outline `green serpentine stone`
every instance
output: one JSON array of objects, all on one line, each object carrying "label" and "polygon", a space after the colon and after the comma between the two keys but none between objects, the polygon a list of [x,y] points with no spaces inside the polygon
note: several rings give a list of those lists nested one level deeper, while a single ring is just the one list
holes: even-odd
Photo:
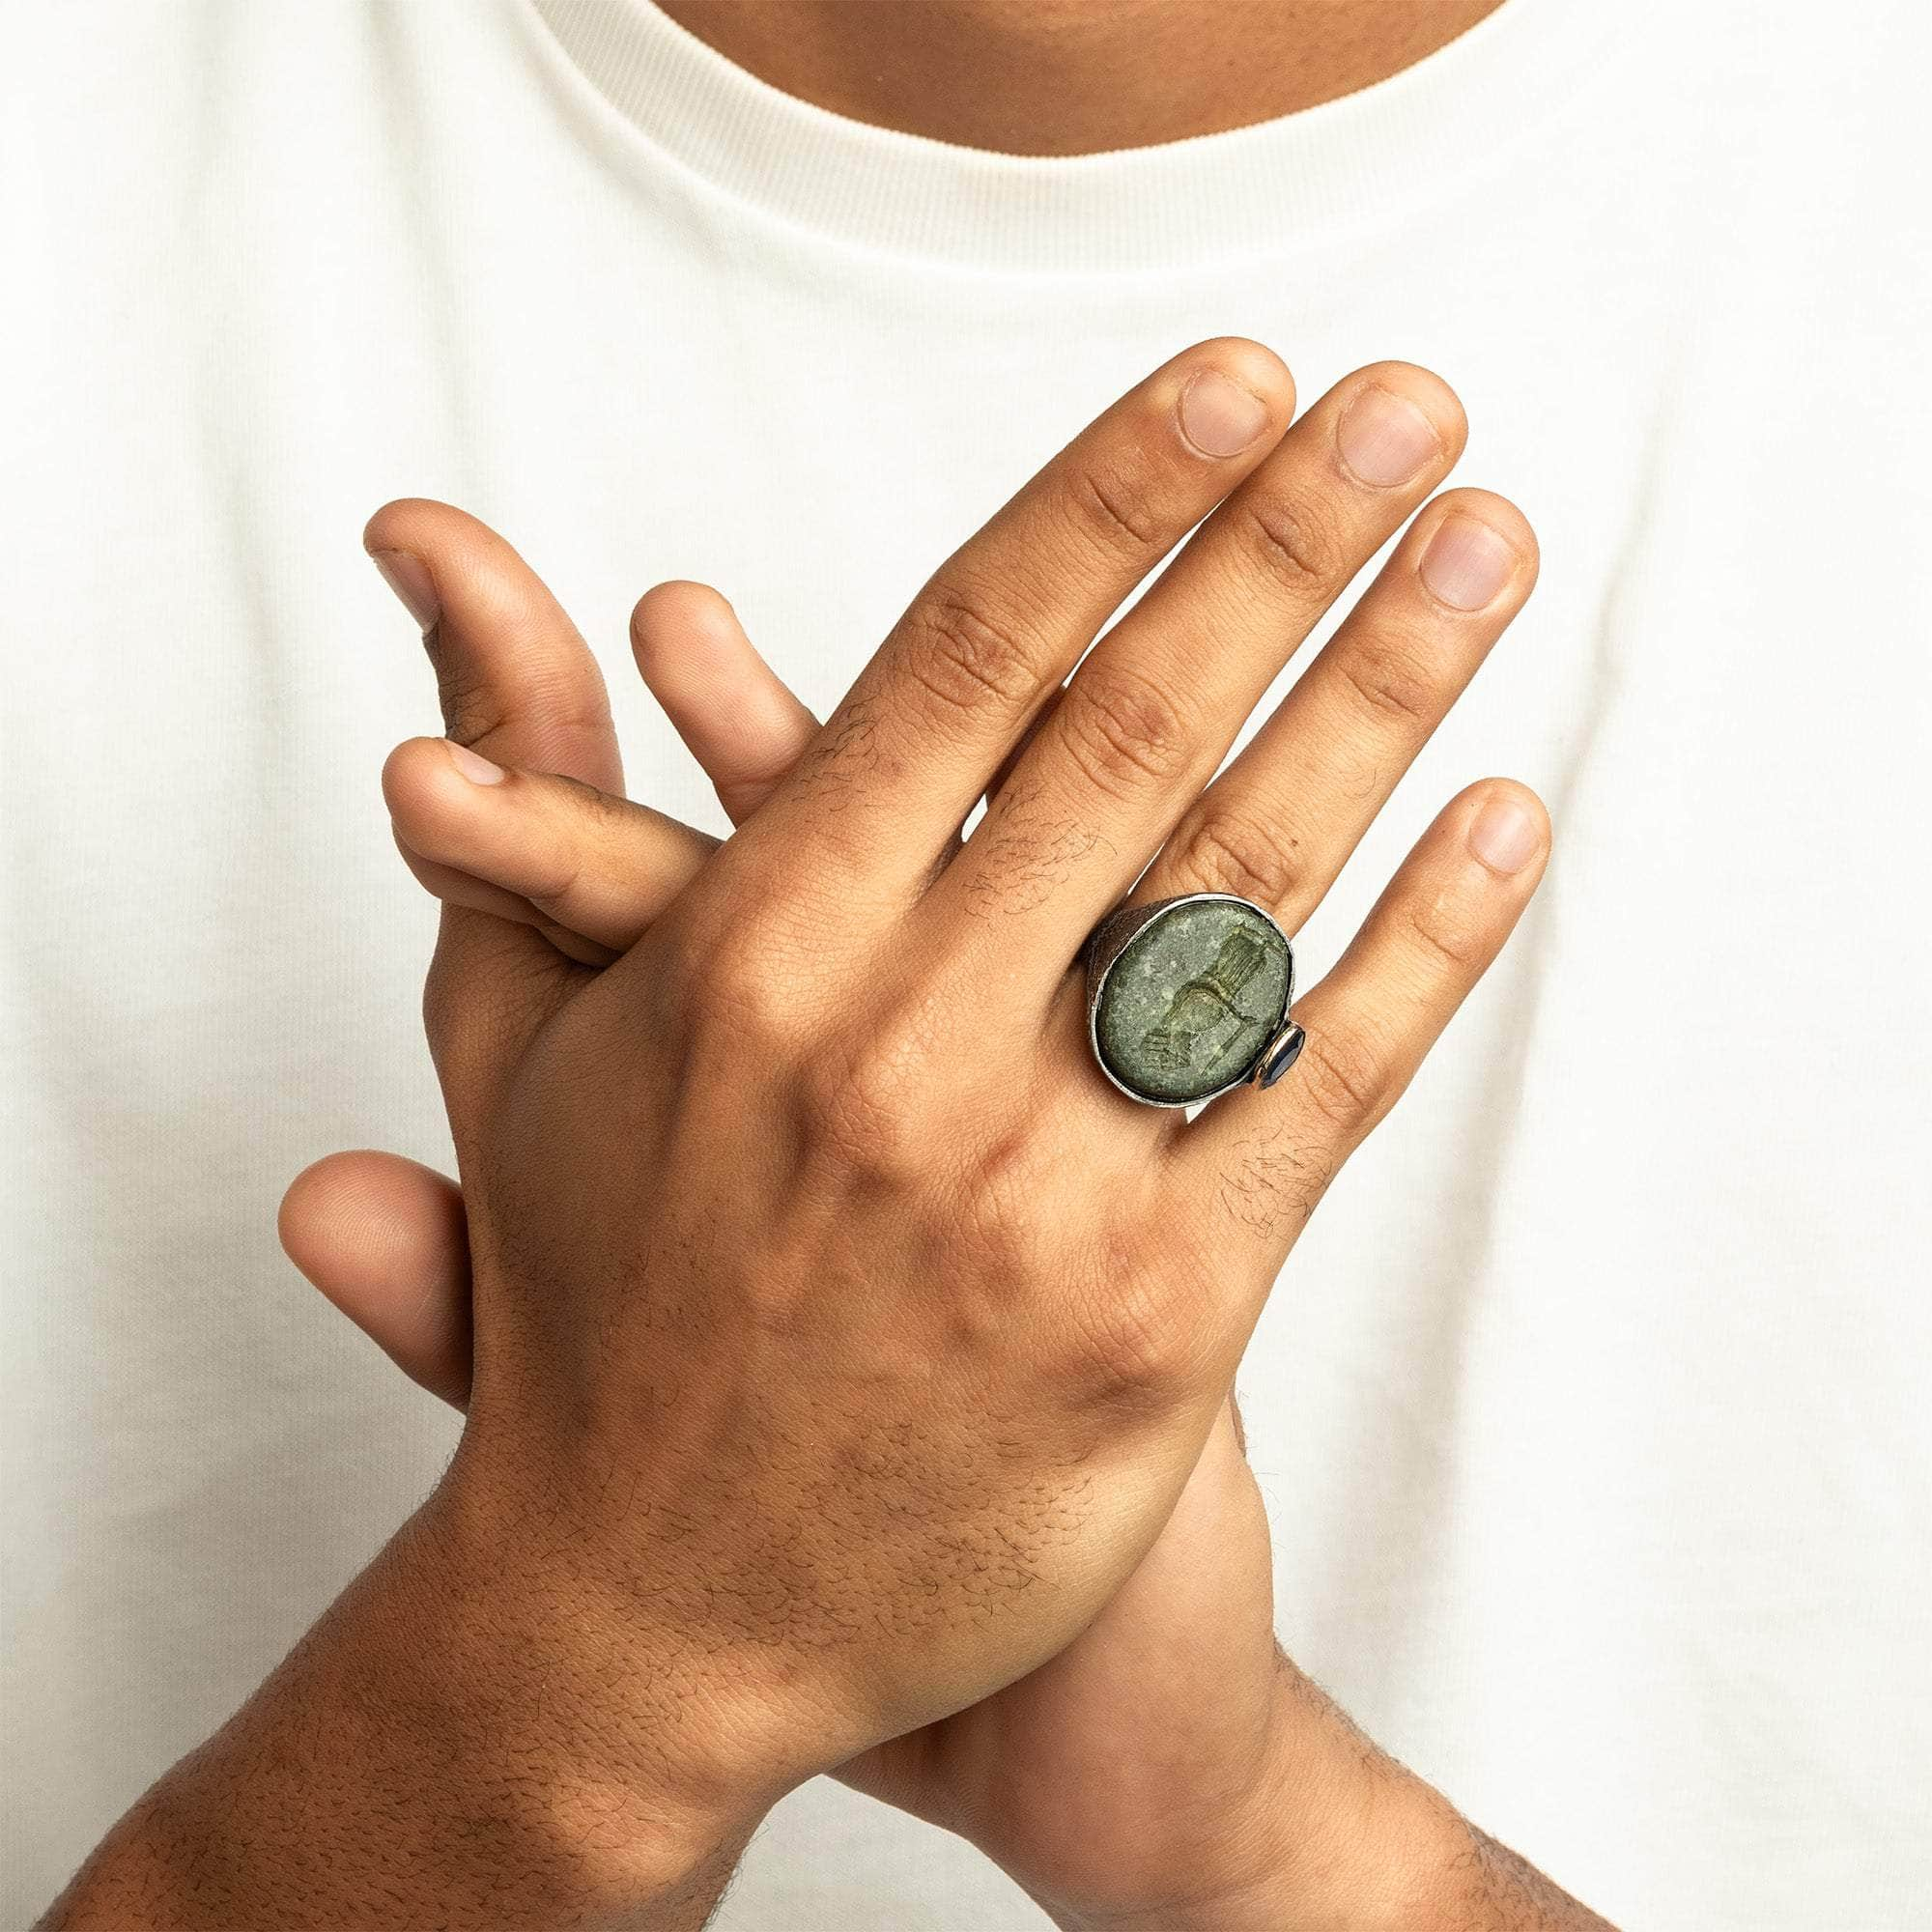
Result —
[{"label": "green serpentine stone", "polygon": [[1129,940],[1105,978],[1095,1017],[1095,1033],[1105,1065],[1123,1083],[1147,1095],[1174,1103],[1200,1099],[1230,1084],[1255,1058],[1283,1020],[1290,979],[1290,952],[1277,930],[1248,907],[1213,900],[1181,905],[1155,917]]}]

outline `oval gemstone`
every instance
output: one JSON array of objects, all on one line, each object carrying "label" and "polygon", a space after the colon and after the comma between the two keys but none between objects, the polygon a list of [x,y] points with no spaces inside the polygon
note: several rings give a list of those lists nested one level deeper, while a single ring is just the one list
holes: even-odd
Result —
[{"label": "oval gemstone", "polygon": [[1290,948],[1276,927],[1248,905],[1222,899],[1201,899],[1160,911],[1128,940],[1104,976],[1095,1013],[1094,1032],[1102,1059],[1112,1074],[1137,1093],[1171,1104],[1201,1099],[1231,1084],[1247,1070],[1284,1019],[1290,991]]}]

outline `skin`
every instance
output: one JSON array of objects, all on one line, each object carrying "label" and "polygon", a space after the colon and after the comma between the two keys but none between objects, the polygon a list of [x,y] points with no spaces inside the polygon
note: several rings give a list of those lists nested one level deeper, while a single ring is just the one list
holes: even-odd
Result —
[{"label": "skin", "polygon": [[[1238,1924],[1231,1899],[1257,1923],[1278,1922],[1268,1879],[1307,1853],[1283,1829],[1307,1808],[1283,1803],[1282,1786],[1353,1748],[1392,1789],[1402,1777],[1281,1654],[1275,1641],[1266,1521],[1230,1402],[1155,1548],[1095,1622],[1061,1656],[979,1707],[871,1751],[840,1770],[847,1782],[972,1838],[1068,1928],[1157,1914],[1160,1924]],[[1249,893],[1277,859],[1270,849],[1241,853],[1257,823],[1279,822],[1302,795],[1298,773],[1332,776],[1313,836],[1331,853],[1346,850],[1530,592],[1535,542],[1513,506],[1482,491],[1438,496],[1247,761],[1200,801],[1179,835],[1188,879]],[[717,846],[708,837],[573,781],[518,771],[480,784],[441,738],[401,745],[384,772],[398,845],[418,878],[447,902],[531,923],[569,956],[598,966],[632,949]],[[317,1163],[292,1186],[281,1219],[285,1243],[311,1279],[424,1386],[462,1406],[470,1383],[468,1263],[460,1191],[450,1181],[400,1157],[355,1152]],[[759,656],[725,599],[706,585],[663,583],[639,602],[632,628],[637,666],[714,783],[734,824],[749,820],[814,739],[816,723]],[[502,710],[512,694],[496,689],[521,611],[544,595],[520,559],[469,524],[414,507],[409,532],[441,582],[465,574],[490,609],[503,611],[502,640],[464,661],[455,673],[485,710]],[[1436,529],[1457,516],[1482,520],[1519,559],[1492,603],[1472,614],[1432,597],[1416,568]],[[1394,639],[1431,670],[1410,717],[1363,702],[1362,688],[1387,687]],[[1333,419],[1365,383],[1418,381],[1420,371],[1365,372],[1318,408]],[[1276,874],[1262,893],[1293,922],[1310,901]],[[572,667],[577,689],[597,689],[587,651]],[[1461,440],[1452,397],[1431,390],[1453,434]]]},{"label": "skin", "polygon": [[1500,0],[923,0],[913,6],[826,0],[660,0],[663,11],[734,62],[790,95],[852,118],[970,147],[1037,156],[1065,156],[1153,144],[1234,128],[1301,110],[1379,81],[1425,57],[1493,12]]},{"label": "skin", "polygon": [[[697,1924],[768,1804],[806,1776],[865,1760],[944,1766],[930,1788],[956,1804],[1010,1764],[1003,1694],[1021,1737],[1078,1738],[1028,1681],[1125,1605],[1123,1627],[1153,1647],[1177,1582],[1158,1551],[1226,1421],[1233,1370],[1270,1285],[1330,1177],[1383,1115],[1522,910],[1548,850],[1542,810],[1522,788],[1490,781],[1446,807],[1335,969],[1296,1004],[1311,1045],[1282,1089],[1228,1095],[1194,1123],[1125,1101],[1086,1057],[1073,955],[1094,919],[1122,896],[1239,881],[1293,926],[1323,892],[1380,802],[1364,773],[1400,770],[1514,608],[1502,599],[1440,621],[1415,599],[1415,567],[1453,518],[1437,506],[1240,760],[1208,785],[1235,733],[1299,637],[1443,475],[1462,440],[1461,408],[1427,372],[1383,364],[1342,384],[1292,428],[1288,371],[1260,345],[1222,338],[1165,364],[1087,430],[932,577],[838,710],[732,837],[668,895],[608,967],[579,965],[530,923],[447,903],[424,1009],[462,1169],[470,1264],[472,1370],[463,1445],[433,1497],[235,1721],[157,1786],[96,1857],[48,1923],[235,1923]],[[1203,1864],[1173,1846],[1165,1898],[1054,1900],[1063,1924],[1593,1924],[1269,1665],[1272,1694],[1243,1706],[1255,1736],[1201,1807]],[[569,620],[476,526],[435,505],[397,504],[369,532],[397,581],[438,599],[430,633],[450,733],[542,796],[547,773],[611,794],[620,784],[600,684]],[[1351,406],[1394,395],[1434,426],[1411,474],[1367,482],[1347,461]],[[1179,430],[1182,397],[1211,368],[1259,399],[1255,440],[1212,455]],[[1197,522],[1180,554],[1056,694],[1100,624]],[[1512,803],[1530,836],[1507,866],[1474,832]],[[1533,556],[1520,519],[1487,498],[1483,518],[1514,533],[1512,585]],[[991,784],[986,817],[961,844],[959,822]]]}]

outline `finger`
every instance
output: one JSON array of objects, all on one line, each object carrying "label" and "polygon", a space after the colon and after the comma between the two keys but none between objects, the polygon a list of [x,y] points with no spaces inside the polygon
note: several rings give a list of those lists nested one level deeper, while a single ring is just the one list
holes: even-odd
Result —
[{"label": "finger", "polygon": [[1354,576],[1436,485],[1461,452],[1466,429],[1460,402],[1438,377],[1407,364],[1384,363],[1354,373],[1310,408],[1249,479],[1228,497],[1158,580],[1084,660],[1043,728],[932,895],[935,912],[981,915],[977,938],[959,948],[961,969],[980,979],[989,951],[1010,961],[1023,947],[1035,961],[1034,998],[1052,997],[1082,936],[1126,891],[1208,781],[1283,665]]},{"label": "finger", "polygon": [[622,771],[605,684],[595,657],[541,580],[504,539],[463,510],[426,499],[397,499],[378,511],[364,529],[364,546],[424,628],[423,642],[436,672],[446,735],[498,762],[569,775],[611,793],[622,790]]},{"label": "finger", "polygon": [[[593,656],[547,588],[511,547],[480,522],[450,506],[423,499],[400,499],[379,510],[365,528],[364,545],[422,627],[449,738],[500,763],[567,774],[607,790],[620,791],[622,777],[605,687]],[[577,969],[533,929],[446,902],[424,994],[425,1026],[459,1147],[530,1037],[570,988]]]},{"label": "finger", "polygon": [[1057,688],[1105,619],[1191,526],[1259,463],[1289,421],[1293,384],[1281,360],[1257,343],[1228,336],[1196,345],[1157,369],[1081,432],[932,575],[759,816],[753,838],[775,866],[797,868],[809,848],[878,884],[917,892],[1033,714]]},{"label": "finger", "polygon": [[1341,1164],[1396,1102],[1458,1007],[1495,958],[1542,877],[1548,851],[1548,818],[1535,793],[1510,781],[1492,780],[1470,786],[1444,809],[1403,864],[1336,966],[1293,1009],[1308,1036],[1302,1054],[1277,1086],[1265,1091],[1242,1087],[1217,1100],[1167,1144],[1162,1186],[1177,1217],[1224,1254],[1230,1234],[1262,1250],[1266,1266],[1233,1274],[1261,1285],[1240,1317],[1250,1324],[1277,1265]]},{"label": "finger", "polygon": [[620,956],[616,950],[598,944],[556,923],[521,897],[464,871],[423,859],[397,836],[397,850],[417,882],[447,907],[463,908],[537,930],[564,958],[600,971]]},{"label": "finger", "polygon": [[610,955],[628,950],[717,848],[717,840],[656,811],[563,777],[506,770],[442,739],[417,738],[398,746],[384,765],[382,782],[398,838],[408,853],[443,870],[442,884],[465,878],[524,908],[517,916],[582,937]]},{"label": "finger", "polygon": [[421,1386],[461,1409],[469,1396],[471,1345],[469,1256],[462,1194],[448,1178],[402,1156],[361,1150],[329,1155],[302,1171],[284,1194],[277,1226],[284,1251],[311,1283]]},{"label": "finger", "polygon": [[640,675],[711,781],[733,825],[744,822],[790,770],[818,729],[817,721],[757,653],[728,602],[712,586],[673,580],[654,586],[638,602],[630,621],[633,651]]},{"label": "finger", "polygon": [[1293,933],[1320,902],[1398,782],[1527,599],[1536,579],[1537,547],[1527,522],[1511,503],[1487,492],[1463,489],[1441,494],[1416,518],[1381,573],[1242,752],[1189,809],[1130,896],[1132,904],[1202,891],[1231,893],[1262,903]]}]

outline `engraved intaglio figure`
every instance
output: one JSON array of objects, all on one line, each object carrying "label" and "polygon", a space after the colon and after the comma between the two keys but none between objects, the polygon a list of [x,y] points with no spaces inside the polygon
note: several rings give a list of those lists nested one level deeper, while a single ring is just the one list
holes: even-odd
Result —
[{"label": "engraved intaglio figure", "polygon": [[1175,991],[1160,1018],[1144,1038],[1142,1048],[1150,1063],[1165,1071],[1179,1072],[1193,1068],[1197,1047],[1230,1020],[1236,1022],[1237,1034],[1226,1036],[1217,1051],[1225,1049],[1247,1029],[1264,1032],[1269,1018],[1251,1014],[1237,1005],[1237,995],[1265,960],[1265,949],[1253,933],[1237,930],[1228,934],[1209,967]]}]

